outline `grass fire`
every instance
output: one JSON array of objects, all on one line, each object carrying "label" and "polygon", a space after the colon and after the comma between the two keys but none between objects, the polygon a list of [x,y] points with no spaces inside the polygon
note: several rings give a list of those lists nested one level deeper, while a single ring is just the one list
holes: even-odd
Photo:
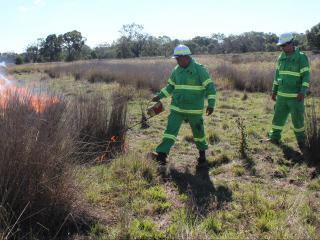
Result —
[{"label": "grass fire", "polygon": [[[299,4],[293,2],[215,1],[180,2],[150,1],[59,1],[34,0],[27,1],[7,1],[2,3],[0,49],[0,240],[165,240],[320,239],[320,25],[313,22],[319,14],[320,2],[310,1]],[[135,23],[123,24],[118,22],[129,19],[141,21],[145,26]]]}]

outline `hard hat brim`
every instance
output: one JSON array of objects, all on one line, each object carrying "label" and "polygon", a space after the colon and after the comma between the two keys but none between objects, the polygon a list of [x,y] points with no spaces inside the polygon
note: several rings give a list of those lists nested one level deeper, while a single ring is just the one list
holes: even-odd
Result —
[{"label": "hard hat brim", "polygon": [[279,46],[284,45],[284,44],[292,42],[293,39],[292,39],[289,41],[279,42],[275,45]]},{"label": "hard hat brim", "polygon": [[286,44],[286,42],[279,42],[275,45],[280,46]]},{"label": "hard hat brim", "polygon": [[190,54],[186,55],[174,55],[170,58],[175,59],[181,56],[191,56],[193,54]]}]

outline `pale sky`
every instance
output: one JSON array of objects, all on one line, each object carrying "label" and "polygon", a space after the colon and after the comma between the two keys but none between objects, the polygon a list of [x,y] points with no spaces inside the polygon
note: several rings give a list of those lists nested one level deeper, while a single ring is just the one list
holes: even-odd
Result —
[{"label": "pale sky", "polygon": [[144,32],[154,36],[161,36],[166,35],[173,39],[190,39],[196,36],[209,36],[213,33],[236,34],[250,31],[271,32],[278,34],[282,32],[294,32],[303,33],[320,22],[320,0],[268,0],[264,1],[244,0],[163,0],[159,1],[145,0],[134,0],[130,1],[114,0],[0,0],[0,52],[13,51],[19,53],[23,52],[29,44],[35,43],[38,38],[44,38],[50,34],[61,34],[74,30],[80,31],[87,40],[86,44],[92,47],[105,42],[111,43],[119,37],[119,31],[124,24],[138,23],[144,26]]}]

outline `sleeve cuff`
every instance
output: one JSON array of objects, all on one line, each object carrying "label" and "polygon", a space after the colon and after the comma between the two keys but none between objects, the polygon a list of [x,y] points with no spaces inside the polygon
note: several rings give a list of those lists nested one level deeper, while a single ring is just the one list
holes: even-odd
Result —
[{"label": "sleeve cuff", "polygon": [[214,109],[215,105],[215,100],[208,100],[208,107],[210,107]]}]

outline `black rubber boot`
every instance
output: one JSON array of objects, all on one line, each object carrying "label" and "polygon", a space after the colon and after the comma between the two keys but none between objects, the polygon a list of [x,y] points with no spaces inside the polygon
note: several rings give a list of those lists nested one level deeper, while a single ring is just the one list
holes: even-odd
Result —
[{"label": "black rubber boot", "polygon": [[198,165],[203,164],[207,162],[206,157],[205,150],[199,150],[199,152]]},{"label": "black rubber boot", "polygon": [[166,163],[167,154],[162,152],[159,152],[156,158],[156,161],[161,165],[165,165]]}]

